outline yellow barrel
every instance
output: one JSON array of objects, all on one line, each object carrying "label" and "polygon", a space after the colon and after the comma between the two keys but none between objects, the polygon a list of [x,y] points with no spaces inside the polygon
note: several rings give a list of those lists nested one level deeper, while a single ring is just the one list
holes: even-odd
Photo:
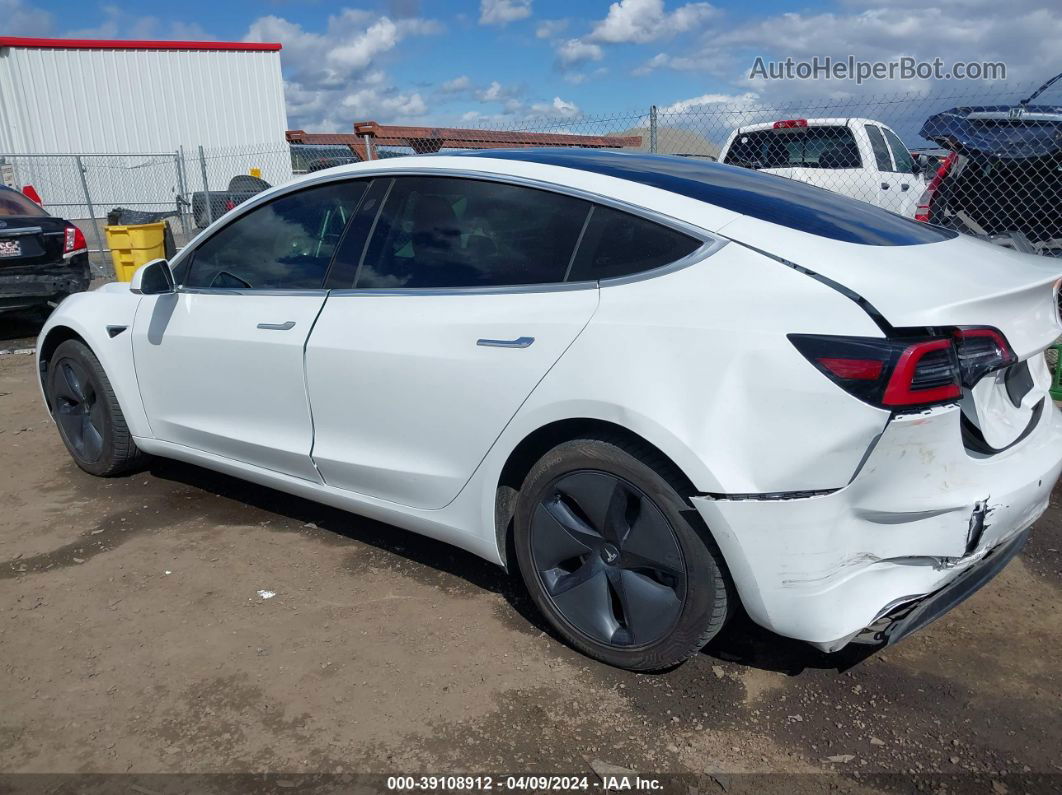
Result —
[{"label": "yellow barrel", "polygon": [[138,267],[152,260],[166,257],[165,242],[166,222],[158,222],[138,225],[117,225],[105,227],[107,245],[111,252],[112,261],[117,281],[129,282],[133,274]]}]

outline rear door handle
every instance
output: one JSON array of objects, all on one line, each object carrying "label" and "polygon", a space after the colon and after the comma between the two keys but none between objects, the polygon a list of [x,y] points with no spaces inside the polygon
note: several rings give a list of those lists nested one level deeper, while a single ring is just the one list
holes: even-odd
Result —
[{"label": "rear door handle", "polygon": [[281,323],[261,323],[257,324],[257,329],[270,330],[279,330],[283,331],[292,329],[296,325],[294,321],[288,321]]},{"label": "rear door handle", "polygon": [[516,348],[520,349],[529,347],[535,341],[535,337],[528,337],[525,336],[510,340],[487,339],[483,338],[477,340],[477,345],[487,347]]},{"label": "rear door handle", "polygon": [[890,188],[890,184],[886,182],[882,182],[880,186],[882,190],[887,190]]}]

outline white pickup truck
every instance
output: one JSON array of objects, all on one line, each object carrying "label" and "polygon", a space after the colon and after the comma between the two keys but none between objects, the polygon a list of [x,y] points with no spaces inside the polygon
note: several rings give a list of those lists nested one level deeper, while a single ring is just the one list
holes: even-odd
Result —
[{"label": "white pickup truck", "polygon": [[914,217],[919,198],[926,186],[925,180],[906,147],[892,129],[877,121],[859,118],[822,118],[818,119],[790,119],[743,126],[731,133],[718,158],[719,162],[751,168],[810,183],[881,207],[908,217]]}]

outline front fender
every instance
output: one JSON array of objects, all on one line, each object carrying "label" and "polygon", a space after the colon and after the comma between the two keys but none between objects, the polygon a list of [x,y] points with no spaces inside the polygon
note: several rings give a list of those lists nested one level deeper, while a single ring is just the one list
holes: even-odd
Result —
[{"label": "front fender", "polygon": [[134,436],[153,436],[144,409],[135,373],[131,341],[133,321],[142,296],[131,293],[126,284],[108,284],[96,290],[72,295],[63,301],[50,316],[39,334],[36,355],[42,398],[47,402],[43,388],[47,360],[59,340],[73,332],[85,342],[100,362],[111,384],[128,427]]}]

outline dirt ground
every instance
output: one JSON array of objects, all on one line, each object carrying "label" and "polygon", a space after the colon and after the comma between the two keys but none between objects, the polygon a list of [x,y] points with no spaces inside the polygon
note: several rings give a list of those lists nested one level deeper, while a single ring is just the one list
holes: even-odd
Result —
[{"label": "dirt ground", "polygon": [[[967,603],[897,646],[863,660],[824,654],[756,628],[741,616],[697,658],[666,674],[639,675],[608,668],[570,651],[547,631],[516,581],[483,560],[401,530],[182,464],[158,461],[143,473],[105,481],[86,475],[72,464],[39,400],[31,355],[0,356],[0,773],[525,773],[602,774],[613,766],[645,773],[689,774],[700,791],[857,791],[1042,792],[1062,790],[1062,610],[1062,489],[1021,557]],[[0,350],[29,346],[34,329],[0,321]]]}]

